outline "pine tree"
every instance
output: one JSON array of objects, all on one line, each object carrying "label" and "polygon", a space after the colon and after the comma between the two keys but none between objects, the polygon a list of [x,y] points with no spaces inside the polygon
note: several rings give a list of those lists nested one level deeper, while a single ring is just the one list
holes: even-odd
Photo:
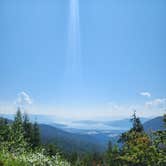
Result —
[{"label": "pine tree", "polygon": [[9,126],[7,120],[8,119],[0,118],[0,141],[1,143],[5,141],[9,141],[9,134],[10,132],[9,129],[10,131]]},{"label": "pine tree", "polygon": [[162,150],[162,152],[164,152],[165,157],[166,155],[166,113],[163,117],[164,126],[164,130],[159,130],[153,133],[154,138],[153,138],[155,146],[160,150]]},{"label": "pine tree", "polygon": [[165,129],[166,127],[166,114],[164,114],[163,119]]},{"label": "pine tree", "polygon": [[159,159],[160,157],[162,161],[163,160],[163,156],[159,153],[158,152],[157,147],[156,149],[154,145],[153,147],[152,141],[148,135],[144,132],[143,127],[141,123],[139,118],[137,117],[135,111],[131,120],[133,124],[133,127],[127,132],[123,133],[121,137],[121,141],[123,144],[121,152],[120,160],[123,164],[124,165],[140,166],[154,165],[158,165],[163,166],[157,163],[159,163]]},{"label": "pine tree", "polygon": [[143,132],[144,131],[143,126],[141,123],[140,118],[139,119],[136,115],[136,111],[135,110],[132,118],[131,121],[133,125],[133,128],[130,130],[137,132]]},{"label": "pine tree", "polygon": [[109,141],[108,143],[108,147],[107,151],[110,152],[112,152],[113,146],[112,141]]},{"label": "pine tree", "polygon": [[119,153],[119,149],[117,145],[113,145],[111,141],[109,141],[108,146],[108,148],[105,155],[105,158],[107,165],[112,166],[112,165],[117,166],[119,166],[119,160],[118,162]]},{"label": "pine tree", "polygon": [[24,114],[23,122],[24,136],[25,139],[29,145],[32,145],[33,143],[33,126],[31,122],[30,122],[27,114]]},{"label": "pine tree", "polygon": [[14,122],[12,123],[11,130],[11,146],[12,150],[15,150],[13,151],[20,149],[22,150],[22,148],[25,148],[26,144],[25,140],[24,139],[24,132],[23,125],[22,116],[20,108],[19,107],[15,116]]},{"label": "pine tree", "polygon": [[[129,141],[129,139],[133,139],[133,137],[137,134],[144,134],[143,124],[142,126],[140,119],[136,116],[136,112],[135,111],[132,117],[131,121],[133,125],[131,129],[128,131],[124,133],[123,132],[118,141],[118,142],[122,143],[126,143],[124,142]],[[136,134],[133,134],[134,133]]]},{"label": "pine tree", "polygon": [[55,144],[50,143],[50,144],[45,145],[46,152],[49,156],[53,156],[57,154],[57,153],[60,154],[60,152],[58,148]]},{"label": "pine tree", "polygon": [[40,146],[41,142],[40,137],[40,132],[39,127],[36,121],[33,126],[33,139],[32,144],[33,148]]}]

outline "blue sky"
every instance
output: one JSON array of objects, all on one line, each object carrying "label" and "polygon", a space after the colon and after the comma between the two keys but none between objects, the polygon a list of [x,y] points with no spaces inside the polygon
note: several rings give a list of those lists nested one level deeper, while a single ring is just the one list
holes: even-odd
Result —
[{"label": "blue sky", "polygon": [[[158,115],[163,113],[165,109],[166,87],[166,22],[166,0],[116,0],[79,0],[79,26],[77,27],[80,34],[80,61],[75,70],[79,70],[74,74],[68,72],[67,64],[71,62],[68,58],[72,57],[70,50],[68,50],[69,43],[73,41],[68,39],[69,35],[70,17],[69,4],[71,0],[16,0],[1,0],[0,3],[0,95],[1,110],[10,110],[15,100],[17,100],[19,94],[25,93],[34,101],[31,105],[34,113],[54,113],[59,115],[59,111],[64,113],[60,116],[71,114],[72,118],[82,116],[86,118],[87,112],[91,115],[87,118],[91,118],[96,114],[98,118],[112,115],[111,111],[115,106],[119,108],[115,114],[118,112],[117,116],[124,115],[128,116],[133,108],[140,109],[143,111],[140,115],[144,116]],[[144,108],[147,103],[158,103],[157,108]],[[149,93],[151,95],[139,95],[143,92]],[[149,112],[144,112],[149,109]],[[161,109],[161,103],[163,104]]]}]

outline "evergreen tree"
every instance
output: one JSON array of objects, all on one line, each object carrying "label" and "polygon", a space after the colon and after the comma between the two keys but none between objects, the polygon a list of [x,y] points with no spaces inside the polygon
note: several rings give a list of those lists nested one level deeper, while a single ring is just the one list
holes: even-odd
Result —
[{"label": "evergreen tree", "polygon": [[133,128],[130,130],[137,132],[143,132],[144,131],[143,126],[141,123],[140,118],[139,119],[136,115],[136,111],[135,110],[132,118],[131,121],[133,125]]},{"label": "evergreen tree", "polygon": [[9,125],[8,124],[7,119],[1,118],[0,119],[0,141],[1,143],[5,141],[7,141],[5,142],[9,141],[10,131]]},{"label": "evergreen tree", "polygon": [[166,114],[164,114],[163,119],[165,129],[166,127]]},{"label": "evergreen tree", "polygon": [[[166,157],[159,151],[158,146],[154,146],[152,141],[148,135],[144,132],[142,125],[139,119],[139,118],[136,117],[136,113],[135,112],[132,119],[133,127],[127,132],[123,133],[120,139],[121,142],[123,142],[123,144],[120,157],[119,158],[122,163],[123,166],[129,166],[127,165],[136,166],[146,166],[151,165],[164,166],[166,163],[165,161]],[[160,143],[161,146],[161,142],[160,138],[158,142]],[[154,140],[157,140],[155,137]]]},{"label": "evergreen tree", "polygon": [[11,132],[11,146],[12,150],[16,150],[20,148],[20,149],[25,147],[26,145],[26,143],[24,139],[24,132],[23,125],[22,116],[20,108],[19,107],[15,116],[14,122],[12,123],[11,130],[12,134]]},{"label": "evergreen tree", "polygon": [[40,146],[41,142],[40,137],[40,132],[39,127],[36,121],[33,125],[33,136],[32,147],[34,148]]},{"label": "evergreen tree", "polygon": [[143,124],[142,126],[140,119],[136,116],[136,112],[134,112],[134,113],[131,120],[133,126],[132,127],[130,130],[124,133],[123,132],[118,141],[119,142],[123,143],[129,140],[130,138],[131,140],[130,133],[140,133],[144,134]]},{"label": "evergreen tree", "polygon": [[133,131],[129,133],[128,134],[128,140],[126,140],[123,146],[121,155],[119,159],[120,159],[124,166],[129,166],[127,165],[136,166],[154,166],[161,166],[159,163],[159,161],[160,155],[155,147],[156,146],[153,146],[151,141],[147,134]]},{"label": "evergreen tree", "polygon": [[46,144],[45,147],[47,155],[52,156],[56,155],[57,153],[60,154],[60,150],[58,148],[55,144]]},{"label": "evergreen tree", "polygon": [[23,122],[24,136],[25,139],[29,145],[32,145],[33,143],[33,126],[31,122],[30,122],[27,114],[24,114]]},{"label": "evergreen tree", "polygon": [[[154,138],[153,136],[153,142],[157,149],[159,150],[160,154],[163,154],[161,155],[166,156],[166,114],[163,116],[163,120],[165,129],[164,130],[160,130],[153,133]],[[165,158],[165,164],[166,162],[166,157]]]},{"label": "evergreen tree", "polygon": [[110,151],[112,152],[113,146],[112,141],[109,141],[108,143],[108,147],[107,152],[111,152]]},{"label": "evergreen tree", "polygon": [[108,166],[114,166],[112,165],[116,166],[119,166],[119,149],[117,145],[113,145],[111,141],[109,141],[108,146],[108,148],[105,155],[105,159]]}]

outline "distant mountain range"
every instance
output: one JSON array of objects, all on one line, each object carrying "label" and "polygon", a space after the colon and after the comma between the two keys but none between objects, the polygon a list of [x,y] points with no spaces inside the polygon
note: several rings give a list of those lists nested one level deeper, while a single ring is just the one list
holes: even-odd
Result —
[{"label": "distant mountain range", "polygon": [[[50,115],[36,115],[30,114],[29,117],[32,122],[36,121],[39,123],[52,125],[56,127],[65,128],[65,127],[67,128],[84,129],[89,129],[89,127],[94,128],[94,126],[98,126],[97,127],[96,129],[103,130],[104,128],[108,129],[112,128],[112,130],[128,130],[131,126],[132,125],[130,119],[112,120],[108,121],[100,120],[102,121],[88,120],[83,120],[75,121],[65,122],[65,124],[62,122],[58,121],[58,119],[56,116]],[[7,118],[13,120],[14,118],[14,114],[0,114],[1,117]],[[144,118],[140,117],[142,123],[143,123],[149,120],[149,118]]]},{"label": "distant mountain range", "polygon": [[[39,123],[51,125],[51,126],[59,128],[69,132],[74,132],[74,133],[82,131],[85,133],[85,131],[93,131],[101,132],[106,131],[106,132],[111,131],[117,131],[122,132],[127,130],[131,128],[132,124],[130,120],[130,119],[115,120],[105,121],[103,120],[99,121],[89,120],[71,121],[65,121],[65,123],[61,122],[59,122],[57,118],[55,116],[49,115],[29,115],[29,117],[32,122],[36,121]],[[5,118],[13,120],[14,119],[14,115],[10,114],[3,114],[5,115],[0,115],[1,116]],[[149,120],[150,119],[144,118],[140,118],[142,123],[143,123]]]},{"label": "distant mountain range", "polygon": [[[90,125],[92,129],[93,126],[98,127],[94,129],[99,130],[117,130],[122,131],[129,130],[132,126],[131,120],[129,119],[121,119],[121,120],[99,121],[84,120],[80,121],[76,121],[72,122],[72,126],[74,123],[76,127],[79,126],[80,126],[84,129],[90,128]],[[144,123],[150,119],[147,118],[140,118],[142,123]]]},{"label": "distant mountain range", "polygon": [[[37,114],[39,115],[35,114],[37,115],[33,114],[28,114],[29,118],[31,121],[32,122],[38,121],[36,122],[44,124],[49,124],[55,122],[56,122],[57,118],[55,116],[49,115],[43,115]],[[0,116],[5,118],[13,120],[15,115],[13,114],[0,114]]]},{"label": "distant mountain range", "polygon": [[[108,141],[111,140],[112,142],[116,142],[118,138],[119,135],[123,132],[124,132],[131,127],[131,123],[129,119],[125,119],[116,121],[83,121],[76,121],[71,123],[73,123],[70,128],[70,126],[65,125],[52,122],[48,123],[50,119],[48,116],[46,119],[42,116],[39,117],[43,120],[38,121],[41,134],[42,142],[45,143],[53,143],[57,144],[59,148],[64,150],[63,151],[69,152],[73,152],[75,151],[83,153],[83,152],[100,151],[104,151],[107,147]],[[155,131],[158,130],[163,130],[164,128],[163,117],[157,117],[155,118],[150,120],[142,118],[141,118],[145,131],[148,132],[151,130]],[[11,115],[3,115],[3,117],[9,119],[13,119]],[[85,127],[79,129],[80,124]],[[30,120],[33,117],[35,116],[30,116]],[[40,122],[44,122],[45,120],[46,124],[45,124]],[[97,126],[97,127],[93,129],[93,126]],[[105,128],[97,128],[98,126]],[[74,126],[75,125],[78,127],[74,128]],[[90,126],[87,129],[86,126]],[[116,128],[113,130],[114,126]],[[108,126],[106,129],[105,126]]]}]

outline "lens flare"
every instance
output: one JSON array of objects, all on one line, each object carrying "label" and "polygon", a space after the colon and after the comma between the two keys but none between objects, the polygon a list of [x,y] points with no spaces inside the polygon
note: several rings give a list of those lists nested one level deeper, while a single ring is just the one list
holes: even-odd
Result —
[{"label": "lens flare", "polygon": [[79,8],[79,0],[70,0],[69,19],[68,35],[67,54],[66,71],[65,76],[67,80],[68,88],[73,89],[71,88],[76,88],[75,84],[80,85],[81,81],[81,56],[80,37],[80,27]]}]

